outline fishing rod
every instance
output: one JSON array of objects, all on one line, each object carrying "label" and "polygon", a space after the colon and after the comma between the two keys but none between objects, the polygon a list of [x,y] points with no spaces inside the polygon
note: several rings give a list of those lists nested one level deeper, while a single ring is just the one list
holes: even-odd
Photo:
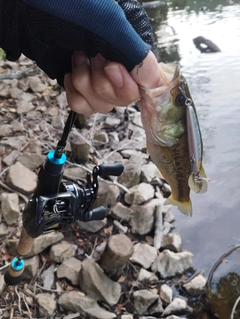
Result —
[{"label": "fishing rod", "polygon": [[25,265],[24,258],[30,253],[35,238],[45,233],[65,230],[69,225],[78,220],[85,222],[93,220],[101,220],[105,218],[107,213],[106,208],[102,206],[93,209],[94,202],[98,197],[98,176],[102,177],[111,175],[118,176],[122,174],[124,167],[122,163],[104,164],[94,167],[91,173],[86,173],[86,186],[77,180],[76,183],[62,180],[66,158],[64,150],[68,136],[72,128],[76,118],[76,113],[71,110],[65,124],[62,136],[57,145],[56,149],[49,152],[45,161],[41,167],[38,176],[37,186],[33,194],[30,196],[29,201],[24,210],[22,216],[23,225],[20,237],[16,251],[16,255],[4,275],[5,282],[9,285],[16,285],[21,282],[23,275]]}]

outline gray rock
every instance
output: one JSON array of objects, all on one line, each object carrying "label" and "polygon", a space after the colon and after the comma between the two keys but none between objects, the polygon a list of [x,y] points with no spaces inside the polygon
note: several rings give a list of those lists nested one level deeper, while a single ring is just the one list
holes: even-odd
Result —
[{"label": "gray rock", "polygon": [[17,113],[20,115],[24,113],[27,113],[33,110],[34,110],[34,106],[32,102],[21,100],[20,100],[17,105]]},{"label": "gray rock", "polygon": [[87,171],[80,167],[72,167],[64,169],[64,177],[66,177],[68,179],[75,181],[78,179],[86,180],[84,179],[86,179]]},{"label": "gray rock", "polygon": [[204,277],[202,273],[200,273],[192,279],[192,280],[185,284],[183,286],[188,293],[188,294],[192,296],[196,296],[200,295],[204,293],[206,288],[206,283],[207,281],[205,277]]},{"label": "gray rock", "polygon": [[78,221],[77,220],[77,224],[79,228],[79,229],[84,230],[91,233],[95,233],[102,229],[102,228],[106,226],[107,222],[107,219],[105,218],[102,220],[93,220],[88,222]]},{"label": "gray rock", "polygon": [[109,143],[109,141],[108,134],[104,131],[100,132],[99,132],[94,135],[94,141],[93,139],[94,144],[96,143],[98,145],[106,145],[104,144]]},{"label": "gray rock", "polygon": [[193,267],[193,262],[192,260],[193,254],[189,252],[185,251],[177,253],[175,253],[169,250],[164,250],[163,252],[159,253],[159,254],[155,261],[152,265],[152,270],[154,271],[158,271],[163,278],[170,277],[172,277],[178,274],[182,274],[188,269],[192,267]]},{"label": "gray rock", "polygon": [[169,315],[173,315],[177,314],[178,315],[191,313],[193,309],[190,307],[188,305],[186,300],[182,298],[175,298],[164,310],[163,315],[165,316]]},{"label": "gray rock", "polygon": [[154,188],[149,184],[145,183],[141,183],[129,189],[129,193],[126,193],[124,197],[125,202],[130,205],[137,204],[135,205],[140,205],[148,201],[154,197]]},{"label": "gray rock", "polygon": [[32,171],[34,171],[34,170],[42,165],[46,158],[46,156],[39,154],[30,153],[24,152],[24,153],[19,155],[18,160],[20,163]]},{"label": "gray rock", "polygon": [[29,85],[33,92],[37,93],[41,93],[46,89],[48,85],[47,83],[43,83],[40,78],[39,76],[30,76],[29,78],[28,76],[29,84]]},{"label": "gray rock", "polygon": [[161,248],[166,249],[168,249],[174,252],[180,252],[182,249],[182,240],[179,234],[177,233],[170,233],[162,237]]},{"label": "gray rock", "polygon": [[7,193],[5,192],[1,194],[1,206],[2,212],[4,219],[8,225],[12,225],[16,223],[18,220],[20,216],[19,203],[19,199],[17,194],[15,193]]},{"label": "gray rock", "polygon": [[162,284],[160,288],[160,297],[162,301],[166,304],[170,304],[172,300],[173,294],[173,292],[171,288],[166,284]]},{"label": "gray rock", "polygon": [[127,187],[128,188],[130,188],[134,186],[139,184],[140,180],[140,175],[141,173],[140,166],[135,163],[129,163],[124,166],[124,170],[122,174],[119,178],[119,183]]},{"label": "gray rock", "polygon": [[[63,239],[64,235],[62,233],[58,232],[54,233],[44,234],[34,239],[33,245],[30,252],[27,257],[31,257],[36,255],[40,253],[50,246],[58,242]],[[6,248],[9,254],[13,256],[17,255],[16,254],[16,249],[18,244],[18,240],[9,239],[6,243]]]},{"label": "gray rock", "polygon": [[8,226],[3,222],[1,222],[0,225],[0,236],[2,236],[6,235],[8,230]]},{"label": "gray rock", "polygon": [[161,301],[156,293],[153,292],[145,289],[133,292],[133,304],[135,311],[136,314],[141,315],[145,315],[152,314],[157,312],[162,313],[163,310]]},{"label": "gray rock", "polygon": [[133,319],[133,315],[132,314],[128,314],[127,315],[123,315],[122,314],[121,319]]},{"label": "gray rock", "polygon": [[163,224],[163,235],[167,235],[173,228],[174,230],[174,226],[170,223],[166,221],[164,221]]},{"label": "gray rock", "polygon": [[152,282],[156,282],[158,281],[158,277],[153,273],[143,268],[141,268],[139,274],[138,279],[140,282],[143,281],[148,280],[146,281]]},{"label": "gray rock", "polygon": [[12,135],[12,125],[8,124],[1,124],[0,127],[0,137],[7,137]]},{"label": "gray rock", "polygon": [[68,105],[66,97],[66,92],[64,91],[60,93],[56,98],[57,103],[60,108],[61,109],[65,107],[67,105]]},{"label": "gray rock", "polygon": [[188,319],[186,318],[181,317],[183,316],[180,317],[174,315],[170,316],[169,316],[164,319]]},{"label": "gray rock", "polygon": [[114,218],[121,221],[129,221],[133,212],[133,210],[132,209],[127,207],[128,206],[124,206],[121,202],[117,202],[117,204],[111,209],[110,214],[113,218]]},{"label": "gray rock", "polygon": [[25,268],[23,274],[23,278],[26,279],[31,279],[36,275],[38,270],[39,270],[39,261],[40,259],[38,255],[35,256],[31,258],[25,259]]},{"label": "gray rock", "polygon": [[15,161],[18,157],[19,155],[19,151],[15,150],[13,150],[13,151],[8,154],[8,155],[4,157],[3,162],[5,164],[8,166],[9,166],[13,165]]},{"label": "gray rock", "polygon": [[[164,214],[163,218],[165,222],[172,223],[175,219],[175,217],[173,213],[169,210],[165,213],[162,214]],[[172,206],[170,205],[164,205],[164,207],[168,206]]]},{"label": "gray rock", "polygon": [[59,297],[58,302],[59,306],[67,310],[69,310],[75,313],[78,312],[82,314],[88,318],[95,319],[112,319],[116,318],[116,315],[100,307],[96,301],[90,297],[85,295],[78,291],[72,291],[64,293]]},{"label": "gray rock", "polygon": [[104,273],[98,264],[91,258],[87,258],[82,262],[82,266],[79,275],[79,286],[81,290],[89,296],[99,301],[103,301],[112,306],[116,304],[120,298],[121,292],[121,287],[119,283],[113,281],[108,277]]},{"label": "gray rock", "polygon": [[133,213],[130,218],[129,223],[131,225],[133,234],[134,233],[138,233],[142,235],[149,233],[153,228],[154,224],[154,216],[156,204],[158,201],[158,199],[152,199],[151,201],[145,204],[140,206],[138,205],[134,205],[130,206],[130,209],[132,209]]},{"label": "gray rock", "polygon": [[113,116],[107,116],[105,120],[104,125],[107,128],[114,128],[118,126],[121,122],[121,119],[112,117]]},{"label": "gray rock", "polygon": [[26,137],[21,135],[22,136],[13,136],[5,138],[3,138],[0,142],[0,144],[11,147],[13,149],[17,149],[17,150],[21,148],[26,142]]},{"label": "gray rock", "polygon": [[74,256],[77,246],[68,242],[64,240],[62,241],[57,243],[53,245],[50,249],[49,254],[49,258],[57,263],[61,263],[65,260]]},{"label": "gray rock", "polygon": [[37,185],[37,175],[19,162],[17,162],[13,165],[12,165],[8,171],[7,180],[7,184],[8,182],[9,186],[22,193],[27,194],[31,194],[35,189]]},{"label": "gray rock", "polygon": [[71,257],[63,262],[57,269],[57,277],[60,278],[66,278],[74,285],[78,285],[79,279],[79,272],[81,268],[81,261],[74,257]]},{"label": "gray rock", "polygon": [[134,250],[133,254],[130,258],[130,261],[134,263],[140,264],[142,266],[146,269],[150,268],[151,264],[153,263],[157,256],[157,249],[154,247],[153,247],[146,243],[136,243],[138,244],[134,245]]},{"label": "gray rock", "polygon": [[111,185],[103,181],[99,181],[98,196],[98,197],[95,202],[94,205],[95,208],[101,206],[105,206],[103,207],[109,208],[113,206],[117,203],[117,199],[120,194],[119,188],[115,185]]},{"label": "gray rock", "polygon": [[48,267],[48,268],[43,271],[41,275],[41,279],[43,280],[43,286],[44,288],[49,290],[51,289],[53,284],[54,284],[54,277],[55,263],[54,263],[52,264]]},{"label": "gray rock", "polygon": [[53,318],[54,313],[56,309],[56,304],[55,297],[53,294],[47,293],[40,293],[35,296],[36,301],[38,304],[40,308],[40,315],[43,316],[48,319]]},{"label": "gray rock", "polygon": [[4,275],[2,274],[0,274],[0,294],[2,294],[6,286],[5,280],[4,279]]},{"label": "gray rock", "polygon": [[143,165],[142,164],[141,171],[141,182],[143,182],[150,183],[157,175],[158,177],[158,170],[156,166],[151,162],[148,163]]}]

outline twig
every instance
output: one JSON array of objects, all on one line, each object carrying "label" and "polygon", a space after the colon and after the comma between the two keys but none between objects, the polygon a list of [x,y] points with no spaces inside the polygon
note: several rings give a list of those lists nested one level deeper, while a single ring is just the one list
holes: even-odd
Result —
[{"label": "twig", "polygon": [[21,304],[21,297],[19,293],[18,294],[17,286],[15,286],[15,293],[17,294],[18,298],[18,305],[19,313],[21,314],[22,313]]},{"label": "twig", "polygon": [[240,300],[240,295],[235,302],[235,303],[232,310],[230,319],[234,319],[234,314],[236,310],[236,308]]},{"label": "twig", "polygon": [[45,288],[40,285],[36,283],[35,282],[36,287],[40,288],[40,289],[48,292],[59,293],[63,293],[66,291],[62,291],[51,289],[49,289]]},{"label": "twig", "polygon": [[33,67],[35,68],[28,69],[25,71],[18,71],[15,73],[6,73],[0,74],[0,80],[1,80],[18,79],[34,75],[39,73],[40,71],[41,70],[37,67]]},{"label": "twig", "polygon": [[21,294],[22,298],[25,305],[29,314],[29,318],[32,319],[32,316],[28,305],[26,301],[25,295],[22,293]]},{"label": "twig", "polygon": [[11,264],[9,263],[7,263],[7,264],[1,267],[0,266],[0,271],[6,268]]},{"label": "twig", "polygon": [[27,205],[28,201],[28,198],[22,194],[14,190],[1,181],[0,180],[0,185],[6,189],[7,190],[14,193],[17,193],[19,196],[20,197],[24,200]]}]

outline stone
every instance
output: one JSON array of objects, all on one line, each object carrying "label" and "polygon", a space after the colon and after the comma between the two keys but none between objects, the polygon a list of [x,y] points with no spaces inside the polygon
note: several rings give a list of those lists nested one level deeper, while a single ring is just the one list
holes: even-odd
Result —
[{"label": "stone", "polygon": [[182,249],[182,240],[179,234],[177,233],[170,233],[162,237],[161,248],[166,249],[168,249],[174,252],[180,252]]},{"label": "stone", "polygon": [[171,251],[166,249],[158,255],[156,259],[152,265],[152,271],[158,271],[161,277],[163,278],[172,277],[178,274],[182,274],[187,270],[193,267],[193,262],[192,260],[193,254],[189,252],[185,251],[177,253],[175,253]]},{"label": "stone", "polygon": [[91,233],[95,233],[99,231],[104,227],[107,225],[107,219],[105,218],[102,220],[94,220],[86,222],[81,221],[77,221],[77,224],[80,230],[84,230]]},{"label": "stone", "polygon": [[154,247],[153,247],[146,243],[136,243],[138,244],[134,245],[134,250],[133,254],[130,258],[130,261],[134,263],[140,264],[142,266],[146,269],[150,268],[150,267],[156,258],[157,256],[157,249]]},{"label": "stone", "polygon": [[89,296],[99,301],[103,301],[112,306],[117,303],[121,295],[121,287],[119,283],[115,282],[105,275],[103,271],[100,267],[93,259],[89,257],[82,262],[82,266],[79,275],[79,284],[80,290]]},{"label": "stone", "polygon": [[130,206],[130,208],[133,212],[129,220],[129,223],[132,228],[132,232],[135,233],[139,233],[140,235],[144,235],[149,233],[153,228],[154,224],[154,217],[156,205],[158,203],[158,199],[152,199],[147,203],[143,205],[134,205]]},{"label": "stone", "polygon": [[162,284],[160,288],[160,297],[163,303],[166,305],[170,304],[172,300],[173,295],[173,291],[172,291],[171,287],[170,287],[166,284]]},{"label": "stone", "polygon": [[143,268],[141,268],[139,274],[138,279],[140,282],[144,281],[148,281],[152,283],[156,282],[158,281],[158,277],[153,273]]},{"label": "stone", "polygon": [[70,258],[65,260],[57,269],[57,277],[60,278],[65,278],[69,280],[73,285],[78,285],[79,277],[79,272],[81,268],[81,261],[74,257],[72,257]]},{"label": "stone", "polygon": [[110,116],[107,116],[105,120],[104,125],[107,128],[112,128],[112,129],[116,127],[121,123],[121,119]]},{"label": "stone", "polygon": [[189,307],[186,300],[182,298],[176,297],[178,298],[173,299],[173,300],[164,310],[163,314],[164,316],[171,315],[175,315],[175,314],[179,315],[191,313],[194,310],[190,307]]},{"label": "stone", "polygon": [[134,318],[132,314],[128,314],[127,315],[123,315],[122,314],[121,319],[133,319]]},{"label": "stone", "polygon": [[23,274],[23,279],[31,280],[37,273],[37,272],[39,269],[39,263],[40,259],[38,255],[34,256],[35,257],[25,259],[25,268]]},{"label": "stone", "polygon": [[2,221],[0,224],[0,236],[3,236],[7,234],[8,230],[8,226]]},{"label": "stone", "polygon": [[7,285],[6,284],[4,279],[4,275],[0,273],[0,294],[2,294]]},{"label": "stone", "polygon": [[99,180],[98,197],[95,202],[94,204],[94,208],[101,206],[103,206],[107,208],[111,208],[113,206],[117,203],[117,198],[119,197],[120,193],[118,186],[114,185],[111,185],[103,181]]},{"label": "stone", "polygon": [[64,169],[64,177],[73,181],[76,182],[76,180],[81,179],[79,180],[84,180],[86,179],[87,171],[81,167],[71,167]]},{"label": "stone", "polygon": [[7,165],[8,166],[9,166],[13,165],[16,160],[17,159],[19,155],[19,151],[17,150],[13,150],[13,151],[8,154],[8,155],[3,158],[3,163]]},{"label": "stone", "polygon": [[38,168],[42,165],[46,158],[46,156],[39,154],[37,154],[25,152],[21,154],[20,154],[18,158],[18,161],[23,165],[32,171],[36,170]]},{"label": "stone", "polygon": [[43,287],[48,290],[50,290],[52,287],[54,283],[54,275],[55,267],[55,263],[52,263],[49,267],[42,272],[41,277],[41,278],[43,282]]},{"label": "stone", "polygon": [[136,165],[136,163],[129,163],[124,166],[124,170],[118,180],[120,184],[124,185],[125,187],[130,188],[134,186],[139,184],[140,180],[140,173],[141,175],[140,165]]},{"label": "stone", "polygon": [[12,129],[12,125],[8,124],[1,124],[0,127],[0,137],[6,137],[11,136],[13,131]]},{"label": "stone", "polygon": [[13,136],[1,139],[0,142],[1,145],[3,145],[11,147],[12,149],[16,149],[18,150],[22,148],[26,142],[26,137],[21,135],[22,136],[18,135],[20,136]]},{"label": "stone", "polygon": [[41,311],[40,314],[46,318],[48,319],[53,318],[54,313],[56,309],[56,304],[55,297],[53,294],[47,293],[40,293],[35,296],[35,299],[39,306]]},{"label": "stone", "polygon": [[154,197],[154,188],[149,184],[145,183],[141,183],[129,189],[129,193],[126,193],[124,197],[124,200],[127,204],[132,205],[140,205],[148,201]]},{"label": "stone", "polygon": [[95,134],[93,140],[94,144],[101,145],[106,145],[104,144],[109,143],[109,141],[108,134],[104,131],[100,132],[99,132]]},{"label": "stone", "polygon": [[114,218],[121,221],[129,221],[131,217],[132,213],[133,215],[133,210],[130,208],[124,205],[120,202],[116,202],[118,203],[113,207],[112,207],[110,211],[110,215]]},{"label": "stone", "polygon": [[39,76],[30,76],[29,78],[28,76],[29,84],[29,85],[32,91],[36,93],[41,93],[45,90],[47,89],[48,84],[46,83],[42,83],[42,82]]},{"label": "stone", "polygon": [[141,171],[141,182],[151,183],[152,180],[157,176],[158,176],[158,170],[156,166],[151,162],[148,163],[143,165],[142,164]]},{"label": "stone", "polygon": [[29,194],[33,193],[37,185],[37,175],[19,162],[17,162],[13,165],[12,165],[8,171],[7,180],[8,185],[14,189],[20,192],[28,195]]},{"label": "stone", "polygon": [[59,306],[67,310],[71,311],[75,313],[78,312],[84,315],[84,317],[90,318],[93,319],[112,319],[116,318],[116,315],[100,307],[96,301],[92,298],[90,297],[85,295],[78,291],[72,291],[61,294],[61,295],[58,300],[58,302]]},{"label": "stone", "polygon": [[77,246],[68,242],[64,240],[53,245],[50,249],[49,254],[49,258],[57,263],[61,263],[65,260],[69,258],[74,256],[75,252],[76,252]]},{"label": "stone", "polygon": [[16,223],[18,220],[20,216],[19,203],[19,199],[17,194],[15,193],[7,193],[5,192],[1,194],[1,208],[3,216],[5,221],[8,225],[12,225]]},{"label": "stone", "polygon": [[[161,300],[160,302],[159,296],[155,293],[151,291],[144,289],[142,290],[138,290],[134,292],[132,297],[133,299],[133,306],[136,314],[141,315],[145,315],[152,314],[157,312],[162,313],[163,310]],[[159,309],[156,309],[156,305],[157,307]]]},{"label": "stone", "polygon": [[[50,246],[58,242],[63,239],[64,235],[60,232],[55,232],[57,233],[51,232],[53,233],[44,234],[34,239],[33,245],[30,252],[27,256],[29,258],[33,256],[37,255],[43,251]],[[8,252],[11,256],[15,256],[16,254],[16,249],[18,244],[18,240],[13,239],[9,239],[6,243],[6,248]]]},{"label": "stone", "polygon": [[24,113],[27,113],[33,110],[34,110],[34,106],[32,102],[21,100],[19,102],[18,100],[17,107],[17,113],[20,115]]},{"label": "stone", "polygon": [[191,280],[183,285],[184,289],[186,290],[189,295],[194,296],[198,296],[204,293],[206,288],[207,279],[204,277],[202,273],[200,273]]}]

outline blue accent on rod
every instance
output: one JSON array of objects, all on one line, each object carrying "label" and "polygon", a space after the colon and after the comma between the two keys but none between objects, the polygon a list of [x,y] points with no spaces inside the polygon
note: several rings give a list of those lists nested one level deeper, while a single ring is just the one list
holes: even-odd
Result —
[{"label": "blue accent on rod", "polygon": [[61,156],[61,158],[58,158],[54,157],[55,151],[56,150],[53,150],[49,152],[47,156],[51,163],[58,165],[63,165],[66,161],[66,155],[63,153]]},{"label": "blue accent on rod", "polygon": [[12,267],[14,271],[21,271],[24,267],[24,260],[20,259],[16,257],[12,260],[11,264],[11,268]]}]

